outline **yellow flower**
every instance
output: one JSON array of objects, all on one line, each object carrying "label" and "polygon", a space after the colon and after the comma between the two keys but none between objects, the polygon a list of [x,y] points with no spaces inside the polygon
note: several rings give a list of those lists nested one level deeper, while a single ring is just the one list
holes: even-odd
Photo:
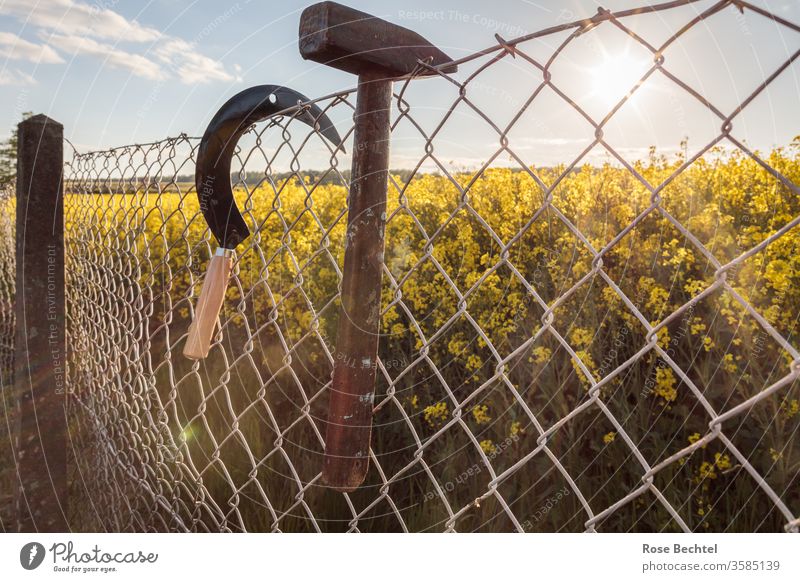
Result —
[{"label": "yellow flower", "polygon": [[706,479],[716,479],[717,475],[715,471],[715,465],[707,461],[703,461],[697,473],[696,482],[702,481]]},{"label": "yellow flower", "polygon": [[707,328],[705,324],[700,317],[694,317],[691,324],[690,329],[690,333],[693,335],[699,335],[705,332]]},{"label": "yellow flower", "polygon": [[776,260],[772,260],[768,265],[764,277],[774,289],[779,290],[784,289],[790,282],[791,273],[792,269],[787,261],[780,259]]},{"label": "yellow flower", "polygon": [[588,346],[592,343],[594,333],[586,329],[582,328],[575,328],[571,333],[571,339],[573,344],[580,348],[584,348]]},{"label": "yellow flower", "polygon": [[483,365],[483,361],[481,357],[475,354],[471,354],[467,357],[466,364],[466,368],[470,371],[474,371],[480,369]]},{"label": "yellow flower", "polygon": [[715,453],[715,464],[718,469],[722,471],[726,470],[726,469],[730,468],[731,464],[729,456],[726,454],[719,453]]},{"label": "yellow flower", "polygon": [[491,421],[491,417],[488,413],[488,406],[484,405],[478,405],[472,408],[472,414],[475,420],[479,425],[487,423]]},{"label": "yellow flower", "polygon": [[659,314],[668,304],[669,293],[667,290],[655,285],[650,291],[648,300],[645,305],[654,312]]},{"label": "yellow flower", "polygon": [[582,370],[579,364],[583,363],[590,372],[596,371],[596,367],[589,352],[585,350],[579,350],[575,352],[576,357],[571,358],[571,363],[576,374],[584,385],[588,386],[592,385],[590,381]]},{"label": "yellow flower", "polygon": [[658,344],[661,348],[666,350],[668,348],[671,338],[669,333],[667,329],[662,329],[658,334]]},{"label": "yellow flower", "polygon": [[684,290],[690,295],[695,295],[701,292],[706,286],[706,285],[703,281],[694,279],[689,279],[684,286]]},{"label": "yellow flower", "polygon": [[[460,401],[486,382],[506,381],[520,391],[509,395],[498,389],[470,402],[462,412],[475,434],[494,423],[498,412],[498,429],[478,436],[497,438],[499,443],[484,442],[480,450],[506,451],[507,439],[537,438],[524,413],[506,418],[500,416],[517,399],[538,414],[551,407],[559,417],[590,383],[568,376],[578,362],[599,380],[644,345],[645,330],[613,287],[588,284],[550,314],[553,328],[518,358],[505,357],[542,329],[539,304],[527,287],[528,283],[549,306],[592,268],[592,254],[559,219],[527,222],[544,197],[529,172],[495,167],[479,176],[460,170],[454,179],[422,170],[412,178],[392,176],[401,191],[388,195],[385,262],[392,276],[381,292],[381,354],[387,361],[421,360],[419,370],[405,372],[395,383],[397,389],[425,382],[403,394],[403,406],[418,415],[422,430],[431,433],[453,421],[452,401],[439,388],[439,382],[451,387]],[[241,345],[252,334],[264,349],[258,367],[273,370],[297,368],[302,358],[308,377],[327,378],[330,356],[335,355],[335,312],[324,308],[340,288],[341,250],[345,245],[347,187],[303,173],[303,180],[289,179],[277,192],[269,179],[253,189],[234,188],[241,209],[255,209],[256,218],[266,221],[253,249],[238,257],[240,285],[230,285],[225,308],[232,314],[225,345]],[[104,245],[99,240],[79,249],[84,228],[101,229],[110,248],[127,252],[131,261],[143,267],[127,275],[149,293],[169,293],[153,307],[153,322],[176,316],[175,326],[187,325],[190,305],[195,304],[208,258],[206,222],[192,218],[199,210],[197,195],[171,191],[126,196],[89,193],[67,194],[67,227],[79,258],[71,278],[79,283],[94,275],[91,258]],[[718,258],[727,262],[776,233],[799,213],[800,201],[747,155],[701,158],[679,173],[663,193],[665,208]],[[732,392],[752,395],[762,388],[775,359],[770,334],[725,290],[693,303],[671,325],[659,328],[658,342],[698,383],[711,402],[722,402]],[[605,254],[603,271],[620,286],[646,320],[659,320],[705,290],[714,278],[706,269],[705,259],[656,212]],[[597,249],[604,247],[611,232],[621,232],[650,202],[652,192],[630,176],[628,170],[588,164],[559,178],[565,168],[537,168],[535,171],[549,185],[558,178],[561,185],[546,195]],[[727,283],[786,339],[795,336],[795,319],[800,308],[800,228],[786,231],[747,260],[727,269]],[[687,434],[689,444],[704,443],[699,455],[686,455],[676,462],[692,473],[680,486],[702,492],[702,504],[694,500],[707,516],[710,491],[739,462],[734,454],[702,437],[711,435],[702,428],[703,410],[683,411],[674,405],[684,397],[680,374],[662,363],[644,372],[655,408],[674,406],[668,414],[705,432]],[[768,459],[793,467],[792,430],[800,423],[798,391],[774,393],[765,404],[779,406],[777,438],[767,443]],[[767,163],[794,182],[800,178],[800,138],[790,150],[772,153]],[[637,171],[654,185],[680,168],[668,160],[637,165]],[[768,414],[750,417],[752,434],[764,434],[772,418]],[[654,420],[647,406],[638,407],[630,423],[648,427]],[[550,331],[565,331],[569,350],[552,342]],[[445,453],[452,443],[447,436],[429,446]],[[519,241],[503,252],[486,224],[504,241]],[[76,367],[90,364],[92,354],[75,353]],[[283,346],[299,346],[290,368]],[[608,453],[617,435],[600,434]],[[624,373],[608,384],[609,393],[622,384]],[[322,336],[321,350],[303,337]],[[118,234],[120,225],[130,224],[133,234]],[[511,371],[497,370],[496,354]],[[452,183],[472,184],[466,194]],[[113,190],[123,186],[116,180],[106,180]],[[602,182],[602,196],[591,195]],[[614,501],[596,499],[603,508]],[[722,375],[710,377],[717,364]]]},{"label": "yellow flower", "polygon": [[676,379],[671,369],[660,367],[656,371],[656,381],[654,391],[655,395],[661,397],[666,403],[673,402],[677,399]]},{"label": "yellow flower", "polygon": [[449,417],[449,410],[446,402],[440,402],[436,404],[427,406],[423,411],[425,419],[432,428],[443,422]]},{"label": "yellow flower", "polygon": [[723,356],[722,362],[722,366],[725,371],[729,373],[734,373],[737,371],[737,367],[734,361],[733,354],[728,353]]},{"label": "yellow flower", "polygon": [[800,402],[798,399],[794,399],[787,404],[785,402],[781,404],[781,408],[784,412],[785,417],[788,419],[792,418],[800,412]]},{"label": "yellow flower", "polygon": [[532,351],[532,359],[534,363],[541,364],[547,362],[552,357],[552,351],[548,348],[541,346],[536,346]]},{"label": "yellow flower", "polygon": [[497,450],[491,439],[486,439],[479,442],[479,444],[484,453],[488,454],[492,454]]}]

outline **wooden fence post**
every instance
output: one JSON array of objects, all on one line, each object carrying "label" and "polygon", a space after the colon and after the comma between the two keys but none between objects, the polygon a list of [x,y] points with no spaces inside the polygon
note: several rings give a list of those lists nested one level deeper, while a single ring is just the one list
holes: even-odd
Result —
[{"label": "wooden fence post", "polygon": [[65,306],[63,183],[63,126],[44,115],[36,115],[19,123],[18,140],[16,231],[16,319],[14,385],[19,404],[19,415],[15,457],[17,465],[16,500],[19,531],[67,532],[67,460]]}]

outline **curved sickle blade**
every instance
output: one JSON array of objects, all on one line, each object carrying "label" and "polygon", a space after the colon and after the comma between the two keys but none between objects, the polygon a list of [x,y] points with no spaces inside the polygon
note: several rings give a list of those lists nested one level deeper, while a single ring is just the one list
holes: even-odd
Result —
[{"label": "curved sickle blade", "polygon": [[[201,210],[211,230],[221,247],[232,249],[249,236],[250,232],[235,202],[232,191],[230,177],[231,160],[237,143],[242,134],[253,124],[281,112],[289,114],[286,110],[308,101],[305,96],[288,88],[274,85],[261,85],[246,89],[229,99],[217,112],[209,124],[200,143],[196,166],[196,186]],[[296,114],[296,118],[314,128],[334,145],[343,150],[340,136],[330,120],[316,104],[303,105],[303,111]]]}]

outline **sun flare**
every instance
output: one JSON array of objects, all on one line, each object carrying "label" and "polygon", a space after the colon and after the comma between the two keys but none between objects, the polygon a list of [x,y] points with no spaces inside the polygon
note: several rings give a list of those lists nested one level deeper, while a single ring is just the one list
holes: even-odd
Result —
[{"label": "sun flare", "polygon": [[643,63],[626,52],[614,55],[606,55],[601,63],[592,68],[591,72],[592,82],[592,95],[608,104],[616,103],[626,95],[634,86],[644,72]]}]

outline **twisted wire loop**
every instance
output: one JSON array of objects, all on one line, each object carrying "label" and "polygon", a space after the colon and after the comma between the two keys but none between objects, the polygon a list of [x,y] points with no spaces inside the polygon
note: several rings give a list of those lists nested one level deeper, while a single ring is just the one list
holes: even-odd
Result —
[{"label": "twisted wire loop", "polygon": [[[253,234],[239,249],[218,333],[207,360],[190,363],[181,354],[204,266],[215,249],[197,204],[192,176],[199,139],[187,136],[75,155],[65,165],[70,418],[75,528],[132,531],[587,531],[798,530],[797,381],[800,359],[787,313],[800,308],[790,294],[755,293],[742,276],[775,260],[792,257],[800,216],[796,170],[776,156],[764,157],[735,136],[736,118],[796,60],[794,53],[728,113],[670,70],[670,45],[727,10],[746,10],[797,33],[799,27],[744,1],[721,1],[696,14],[661,44],[649,44],[628,22],[635,17],[691,4],[689,0],[615,13],[601,9],[595,16],[510,40],[458,60],[462,72],[450,76],[421,61],[418,70],[434,77],[396,85],[392,146],[409,164],[390,176],[381,336],[370,471],[363,488],[347,495],[320,486],[327,391],[337,354],[335,334],[344,246],[349,158],[288,114],[255,126],[240,144],[233,163],[235,197]],[[719,134],[677,162],[632,163],[604,135],[637,90],[659,76],[719,120]],[[735,151],[728,162],[769,184],[784,213],[761,235],[723,246],[693,215],[686,193],[701,186],[695,171],[723,145]],[[560,55],[597,31],[612,27],[652,55],[652,65],[606,116],[592,116],[561,82],[556,68]],[[575,159],[555,168],[537,167],[515,143],[515,128],[547,93],[585,121],[591,136]],[[540,80],[506,122],[479,104],[484,75],[511,58],[517,67],[538,69]],[[621,175],[629,212],[602,231],[575,210],[576,175],[589,172],[598,182],[576,196],[602,198],[604,178]],[[476,135],[488,134],[497,149],[482,158],[477,171],[456,170],[440,154],[449,128],[464,123],[465,110]],[[353,90],[315,100],[333,118],[352,153]],[[659,243],[646,276],[633,281],[625,269],[653,231]],[[614,166],[584,167],[595,149],[606,151]],[[3,252],[3,272],[13,271],[13,253]],[[543,39],[555,46],[544,59],[539,55]],[[13,302],[13,288],[3,288],[0,300]],[[693,279],[678,280],[680,269],[689,269]]]}]

